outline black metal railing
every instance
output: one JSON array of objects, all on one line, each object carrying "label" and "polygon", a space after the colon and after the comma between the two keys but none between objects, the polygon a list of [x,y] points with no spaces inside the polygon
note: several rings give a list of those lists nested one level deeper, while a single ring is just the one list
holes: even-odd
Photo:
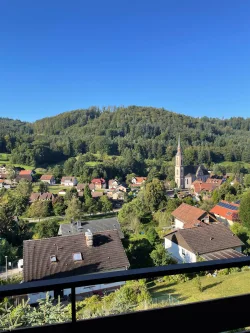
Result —
[{"label": "black metal railing", "polygon": [[[188,273],[196,273],[204,271],[212,271],[226,268],[239,267],[250,265],[250,257],[244,257],[232,259],[208,261],[188,264],[181,264],[156,267],[104,273],[37,281],[20,284],[8,285],[0,287],[0,298],[29,294],[39,292],[54,291],[58,291],[71,288],[72,321],[61,324],[19,329],[23,332],[55,332],[69,332],[73,329],[83,330],[110,327],[102,325],[122,325],[123,328],[127,327],[134,322],[140,322],[141,328],[148,327],[147,321],[165,321],[169,332],[182,332],[186,331],[195,332],[220,332],[250,326],[250,294],[239,295],[235,296],[199,302],[179,305],[124,314],[85,320],[80,321],[76,321],[76,297],[75,288],[80,287],[98,284],[102,284],[149,278]],[[249,282],[249,293],[250,291],[250,280]]]}]

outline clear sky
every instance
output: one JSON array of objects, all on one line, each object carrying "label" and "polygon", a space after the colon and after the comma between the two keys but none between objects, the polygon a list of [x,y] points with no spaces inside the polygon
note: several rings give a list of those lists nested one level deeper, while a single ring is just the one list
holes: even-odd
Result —
[{"label": "clear sky", "polygon": [[65,111],[97,105],[138,105],[163,107],[169,110],[194,116],[215,116],[222,117],[237,116],[250,117],[250,0],[244,0],[35,0],[0,0],[0,116],[32,121],[47,116],[51,116]]}]

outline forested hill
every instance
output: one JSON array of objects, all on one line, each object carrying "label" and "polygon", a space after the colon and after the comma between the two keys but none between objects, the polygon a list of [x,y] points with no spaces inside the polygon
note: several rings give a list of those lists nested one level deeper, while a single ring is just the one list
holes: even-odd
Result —
[{"label": "forested hill", "polygon": [[177,137],[180,132],[183,150],[185,151],[186,164],[198,162],[208,163],[212,162],[242,160],[250,163],[250,119],[234,118],[223,120],[205,117],[195,118],[167,111],[161,108],[131,106],[126,108],[118,107],[100,109],[95,107],[63,113],[53,117],[41,119],[32,124],[18,121],[0,118],[0,152],[12,152],[13,163],[18,163],[38,165],[42,163],[50,163],[88,152],[94,153],[99,152],[111,155],[122,155],[129,150],[133,153],[135,158],[140,159],[164,158],[169,161],[175,155]]}]

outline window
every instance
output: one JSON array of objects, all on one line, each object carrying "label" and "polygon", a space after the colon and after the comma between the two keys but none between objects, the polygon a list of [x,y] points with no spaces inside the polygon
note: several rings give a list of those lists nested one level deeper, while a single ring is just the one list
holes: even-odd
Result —
[{"label": "window", "polygon": [[51,263],[56,262],[57,262],[57,260],[56,255],[51,255],[50,257],[50,261]]},{"label": "window", "polygon": [[188,179],[186,179],[186,184],[188,184]]},{"label": "window", "polygon": [[75,261],[79,261],[84,260],[82,258],[82,254],[79,252],[75,253],[73,253],[73,260]]},{"label": "window", "polygon": [[185,256],[186,252],[185,254],[185,249],[182,249],[182,255]]}]

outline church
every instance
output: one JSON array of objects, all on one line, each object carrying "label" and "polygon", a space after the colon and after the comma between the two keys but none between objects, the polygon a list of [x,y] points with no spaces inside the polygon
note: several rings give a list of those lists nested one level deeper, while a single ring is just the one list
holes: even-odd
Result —
[{"label": "church", "polygon": [[196,166],[184,166],[183,163],[183,159],[181,147],[180,142],[180,136],[178,140],[178,144],[177,153],[175,159],[175,181],[177,185],[178,188],[186,189],[191,188],[192,183],[197,179],[202,181],[205,182],[210,176],[208,172],[202,165]]}]

